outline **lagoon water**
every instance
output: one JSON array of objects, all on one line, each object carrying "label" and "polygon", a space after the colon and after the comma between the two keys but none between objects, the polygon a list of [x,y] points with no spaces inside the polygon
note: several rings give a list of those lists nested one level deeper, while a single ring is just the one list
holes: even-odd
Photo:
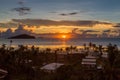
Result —
[{"label": "lagoon water", "polygon": [[[120,38],[86,38],[88,39],[84,38],[79,38],[81,39],[71,39],[67,40],[53,39],[12,39],[13,42],[12,41],[12,46],[18,47],[16,46],[21,45],[29,45],[29,46],[33,45],[40,48],[62,48],[67,47],[72,45],[73,46],[82,47],[84,43],[89,44],[89,42],[95,43],[97,45],[101,45],[106,46],[110,43],[114,45],[115,43],[119,48],[120,50]],[[10,41],[11,39],[0,39],[0,45],[5,44],[9,47],[10,45]]]}]

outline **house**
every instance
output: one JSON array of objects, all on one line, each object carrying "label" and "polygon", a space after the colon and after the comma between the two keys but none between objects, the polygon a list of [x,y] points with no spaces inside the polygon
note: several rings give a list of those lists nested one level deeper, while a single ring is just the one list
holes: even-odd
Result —
[{"label": "house", "polygon": [[46,65],[45,65],[39,69],[46,71],[47,72],[51,72],[49,73],[54,72],[57,70],[57,69],[63,65],[65,64],[59,63],[51,63]]},{"label": "house", "polygon": [[91,68],[95,68],[97,64],[96,63],[96,57],[89,55],[87,56],[84,58],[83,58],[81,63],[83,66],[84,67]]}]

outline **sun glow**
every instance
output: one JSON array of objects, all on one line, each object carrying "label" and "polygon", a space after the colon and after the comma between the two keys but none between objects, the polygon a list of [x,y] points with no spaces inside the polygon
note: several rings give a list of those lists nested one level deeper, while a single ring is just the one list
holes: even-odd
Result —
[{"label": "sun glow", "polygon": [[65,35],[60,36],[64,39],[66,39],[68,37]]},{"label": "sun glow", "polygon": [[73,34],[72,36],[71,33],[61,33],[57,34],[53,37],[61,40],[68,40],[72,38],[73,38]]}]

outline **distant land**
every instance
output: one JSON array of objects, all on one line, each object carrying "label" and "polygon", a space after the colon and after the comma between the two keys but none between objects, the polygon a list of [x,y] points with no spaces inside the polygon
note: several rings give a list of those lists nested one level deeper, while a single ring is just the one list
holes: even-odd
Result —
[{"label": "distant land", "polygon": [[14,36],[12,37],[7,38],[9,39],[35,39],[35,37],[27,34],[22,34],[20,35]]}]

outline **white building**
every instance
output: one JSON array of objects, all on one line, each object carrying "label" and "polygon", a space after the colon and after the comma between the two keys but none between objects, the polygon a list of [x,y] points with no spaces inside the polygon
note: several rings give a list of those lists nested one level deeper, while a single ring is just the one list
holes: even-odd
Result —
[{"label": "white building", "polygon": [[65,64],[59,63],[51,63],[49,64],[48,64],[40,68],[42,70],[43,70],[47,72],[55,72],[56,70],[57,69],[63,65]]},{"label": "white building", "polygon": [[97,63],[96,65],[96,57],[89,55],[84,58],[82,60],[81,64],[85,67],[91,68],[92,67],[96,67]]}]

